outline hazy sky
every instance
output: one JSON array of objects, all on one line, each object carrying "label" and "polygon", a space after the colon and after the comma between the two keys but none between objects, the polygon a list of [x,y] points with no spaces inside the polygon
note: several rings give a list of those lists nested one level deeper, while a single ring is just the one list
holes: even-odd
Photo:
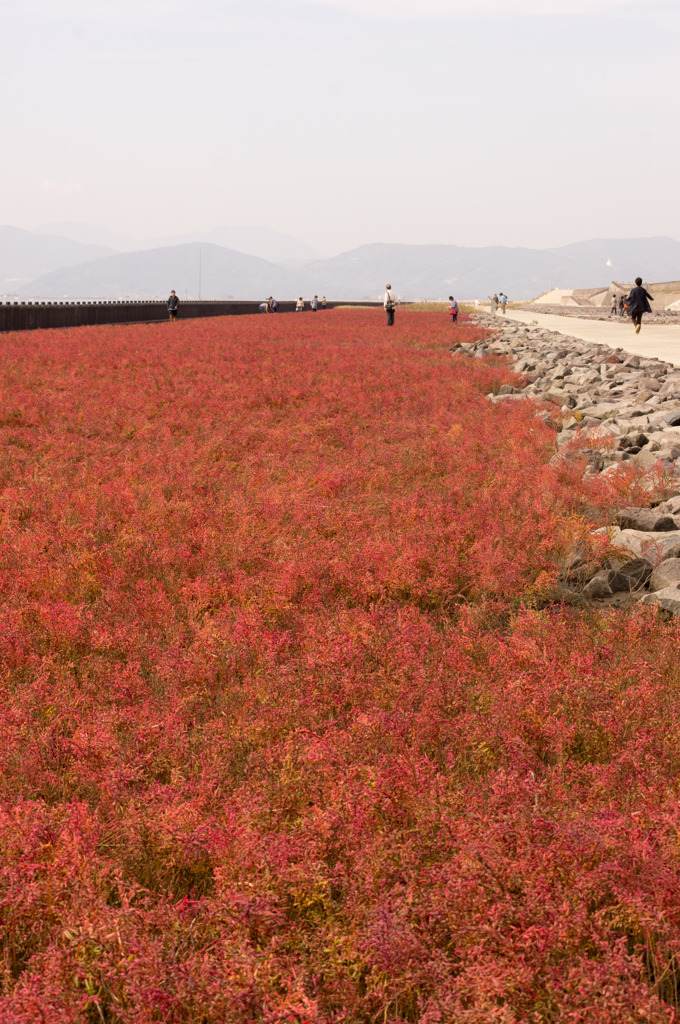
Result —
[{"label": "hazy sky", "polygon": [[230,225],[261,224],[296,235],[329,255],[366,242],[555,245],[586,238],[666,234],[680,239],[680,122],[678,117],[680,20],[679,0],[659,0],[635,4],[611,0],[248,0],[0,0],[0,72],[4,159],[0,173],[0,222],[30,228],[47,221],[78,220],[141,237]]}]

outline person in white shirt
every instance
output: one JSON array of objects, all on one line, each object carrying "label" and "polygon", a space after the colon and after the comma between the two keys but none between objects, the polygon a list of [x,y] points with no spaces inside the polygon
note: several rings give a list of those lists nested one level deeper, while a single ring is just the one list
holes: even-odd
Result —
[{"label": "person in white shirt", "polygon": [[386,313],[387,325],[391,327],[394,323],[394,313],[397,300],[391,288],[389,282],[386,286],[386,292],[383,299],[383,303]]}]

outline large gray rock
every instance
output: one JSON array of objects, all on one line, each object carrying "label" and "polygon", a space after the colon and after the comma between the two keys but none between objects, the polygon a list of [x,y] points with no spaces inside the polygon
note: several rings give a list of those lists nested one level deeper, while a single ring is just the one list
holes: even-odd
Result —
[{"label": "large gray rock", "polygon": [[645,377],[638,381],[638,386],[642,389],[648,390],[654,392],[658,392],[661,388],[661,383],[655,377]]},{"label": "large gray rock", "polygon": [[628,448],[635,446],[641,448],[648,444],[649,440],[648,436],[639,430],[638,432],[633,432],[622,437],[620,443],[621,447]]},{"label": "large gray rock", "polygon": [[589,405],[582,408],[583,415],[598,419],[605,419],[616,416],[619,409],[618,405],[607,403],[601,403],[593,405]]},{"label": "large gray rock", "polygon": [[676,515],[680,514],[680,495],[676,495],[671,497],[657,506],[656,511],[666,514],[672,515]]},{"label": "large gray rock", "polygon": [[609,597],[616,593],[627,592],[633,589],[631,578],[619,571],[610,569],[598,572],[583,589],[583,594],[590,599],[600,599]]},{"label": "large gray rock", "polygon": [[545,399],[559,406],[567,406],[573,409],[576,405],[576,399],[572,394],[553,391],[551,391],[546,394]]},{"label": "large gray rock", "polygon": [[652,452],[644,449],[637,454],[633,456],[636,464],[645,469],[651,469],[660,461],[662,457],[659,452]]},{"label": "large gray rock", "polygon": [[650,562],[642,558],[637,558],[629,561],[620,566],[619,572],[631,581],[631,590],[638,590],[645,586],[649,581],[653,572],[653,568]]},{"label": "large gray rock", "polygon": [[653,605],[664,611],[669,612],[674,615],[680,614],[680,589],[674,586],[662,590],[657,592],[650,593],[644,596],[641,603]]},{"label": "large gray rock", "polygon": [[650,580],[650,591],[655,592],[660,591],[680,583],[680,558],[676,557],[670,557],[660,562],[652,572]]},{"label": "large gray rock", "polygon": [[676,521],[670,514],[659,514],[655,509],[625,508],[616,513],[615,519],[620,529],[630,529],[648,532],[670,532],[677,529]]},{"label": "large gray rock", "polygon": [[680,530],[673,533],[656,533],[629,529],[623,530],[616,526],[593,531],[595,536],[607,536],[610,541],[612,547],[632,552],[634,555],[643,557],[655,566],[669,555],[680,543]]}]

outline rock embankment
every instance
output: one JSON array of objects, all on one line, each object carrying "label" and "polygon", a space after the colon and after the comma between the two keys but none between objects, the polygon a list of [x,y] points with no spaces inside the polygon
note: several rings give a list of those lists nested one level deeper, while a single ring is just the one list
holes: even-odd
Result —
[{"label": "rock embankment", "polygon": [[543,329],[507,321],[482,313],[472,318],[490,333],[484,340],[455,346],[453,354],[480,357],[487,355],[506,356],[515,371],[524,378],[521,386],[504,385],[488,398],[495,403],[529,399],[535,401],[546,419],[558,423],[555,460],[586,456],[585,475],[616,473],[625,462],[663,475],[666,499],[651,508],[623,508],[617,512],[614,524],[595,533],[608,534],[615,553],[603,568],[578,552],[564,568],[564,598],[574,603],[587,602],[625,604],[641,599],[673,614],[680,614],[680,369],[655,358],[645,358]]}]

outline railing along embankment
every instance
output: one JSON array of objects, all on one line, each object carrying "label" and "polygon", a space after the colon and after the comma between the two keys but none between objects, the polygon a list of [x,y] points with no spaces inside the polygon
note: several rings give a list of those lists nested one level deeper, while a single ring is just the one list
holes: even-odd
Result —
[{"label": "railing along embankment", "polygon": [[[17,301],[0,303],[0,332],[113,324],[125,324],[163,321],[168,319],[167,300],[127,300],[65,301]],[[180,302],[179,319],[206,317],[257,314],[262,302],[254,300],[185,300]],[[289,313],[295,311],[295,302],[285,300],[278,303],[278,313]],[[350,302],[356,306],[375,306],[381,303],[366,301]],[[325,308],[329,309],[349,302],[336,300],[328,303]]]}]

